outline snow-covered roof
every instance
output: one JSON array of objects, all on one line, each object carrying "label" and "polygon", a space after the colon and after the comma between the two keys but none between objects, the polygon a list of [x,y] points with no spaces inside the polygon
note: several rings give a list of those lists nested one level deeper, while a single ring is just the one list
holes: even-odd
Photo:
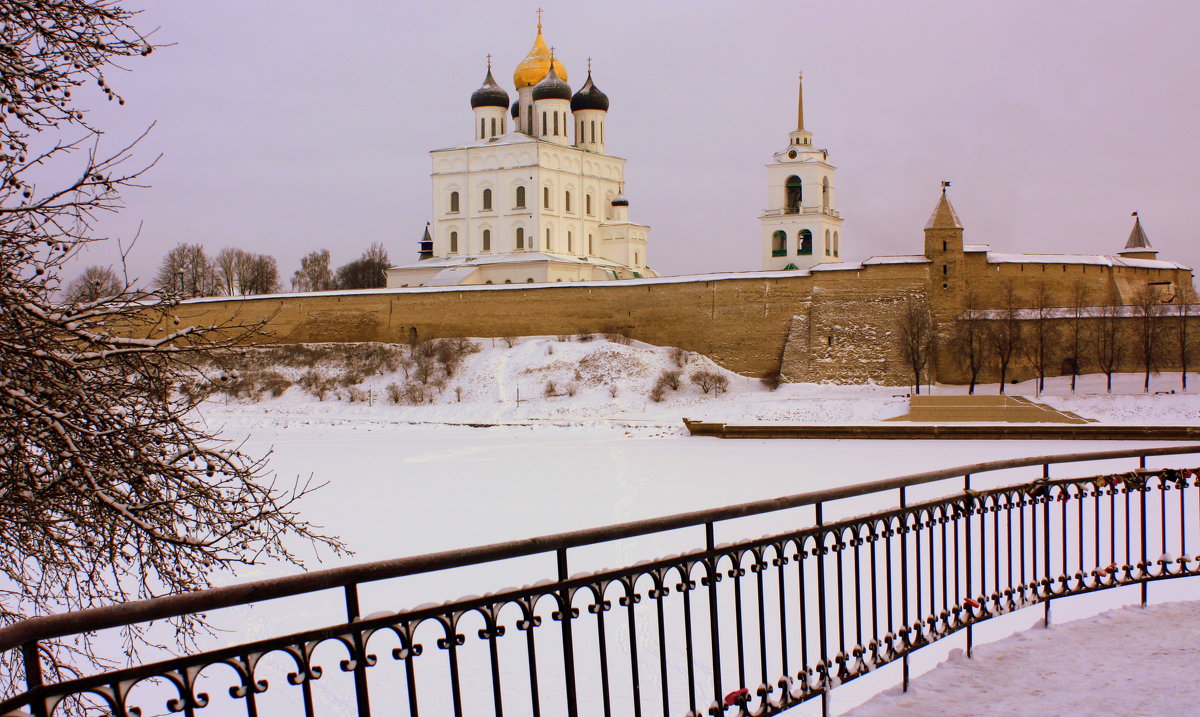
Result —
[{"label": "snow-covered roof", "polygon": [[1113,266],[1113,257],[1100,255],[1062,254],[1023,254],[987,252],[987,262],[993,264],[1013,263],[1048,264],[1079,264],[1109,266]]},{"label": "snow-covered roof", "polygon": [[989,252],[990,245],[984,244],[964,244],[964,252],[969,253]]},{"label": "snow-covered roof", "polygon": [[865,266],[876,265],[903,264],[914,264],[931,263],[930,259],[922,255],[895,255],[893,256],[877,256],[869,258],[861,263]]},{"label": "snow-covered roof", "polygon": [[433,152],[439,152],[483,147],[530,143],[537,143],[539,140],[519,131],[514,130],[506,134],[483,140],[479,140],[464,144],[447,147],[431,150]]},{"label": "snow-covered roof", "polygon": [[990,264],[1019,263],[1036,264],[1065,264],[1133,267],[1137,268],[1190,270],[1190,268],[1177,262],[1163,260],[1141,259],[1117,256],[1072,254],[1016,254],[988,252],[986,261]]},{"label": "snow-covered roof", "polygon": [[456,266],[443,269],[436,274],[421,283],[425,286],[457,286],[469,276],[478,270],[478,266]]},{"label": "snow-covered roof", "polygon": [[566,263],[572,265],[587,264],[605,267],[625,268],[621,264],[597,257],[585,257],[547,252],[508,252],[506,253],[454,256],[428,259],[388,268],[389,270],[443,268],[463,266],[476,267],[497,264],[540,262]]}]

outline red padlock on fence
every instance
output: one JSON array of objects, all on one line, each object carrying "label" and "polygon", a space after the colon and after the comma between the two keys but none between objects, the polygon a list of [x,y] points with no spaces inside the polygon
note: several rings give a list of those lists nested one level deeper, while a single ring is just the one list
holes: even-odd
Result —
[{"label": "red padlock on fence", "polygon": [[742,688],[727,694],[724,698],[724,702],[725,706],[732,706],[744,699],[749,699],[750,695],[750,691],[746,688]]}]

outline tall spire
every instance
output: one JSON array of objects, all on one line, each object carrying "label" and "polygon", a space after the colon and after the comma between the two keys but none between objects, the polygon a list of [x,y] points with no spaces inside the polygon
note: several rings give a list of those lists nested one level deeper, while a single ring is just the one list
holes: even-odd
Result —
[{"label": "tall spire", "polygon": [[798,110],[797,131],[804,131],[803,91],[803,74],[799,73],[798,92]]}]

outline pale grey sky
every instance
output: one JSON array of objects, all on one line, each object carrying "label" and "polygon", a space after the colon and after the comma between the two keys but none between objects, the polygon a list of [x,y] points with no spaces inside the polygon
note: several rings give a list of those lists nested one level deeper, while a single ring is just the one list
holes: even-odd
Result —
[{"label": "pale grey sky", "polygon": [[[1004,251],[1114,253],[1124,245],[1136,209],[1160,257],[1200,265],[1195,228],[1200,222],[1200,109],[1195,76],[1200,67],[1200,2],[906,0],[889,2],[807,0],[740,2],[533,1],[524,3],[269,0],[155,4],[140,21],[168,46],[108,79],[127,99],[126,107],[104,106],[92,117],[116,143],[158,123],[138,151],[147,160],[162,152],[148,189],[128,196],[127,209],[104,228],[127,238],[145,223],[130,268],[147,278],[176,242],[202,243],[214,253],[226,245],[274,255],[286,282],[306,252],[329,247],[336,265],[352,260],[374,241],[384,242],[394,263],[411,261],[430,210],[429,149],[470,141],[473,119],[468,100],[483,78],[485,54],[493,53],[496,79],[512,94],[511,73],[533,42],[538,3],[545,8],[544,32],[578,89],[592,56],[595,82],[611,97],[607,150],[626,159],[631,219],[651,225],[649,263],[663,274],[759,269],[759,213],[766,207],[764,163],[785,144],[794,123],[796,73],[805,73],[806,125],[837,167],[837,203],[845,219],[842,248],[848,261],[880,254],[917,253],[942,179],[953,180],[952,196],[970,241]],[[84,261],[112,259],[96,252]]]}]

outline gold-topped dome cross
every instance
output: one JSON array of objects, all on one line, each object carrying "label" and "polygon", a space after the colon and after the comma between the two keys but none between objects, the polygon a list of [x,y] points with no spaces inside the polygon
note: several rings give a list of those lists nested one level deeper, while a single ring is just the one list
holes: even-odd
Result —
[{"label": "gold-topped dome cross", "polygon": [[526,58],[519,64],[514,72],[513,79],[515,87],[519,90],[525,87],[531,87],[542,81],[548,74],[552,63],[556,73],[564,82],[568,80],[566,69],[560,61],[554,57],[543,38],[541,18],[542,10],[538,9],[537,35],[532,47]]}]

